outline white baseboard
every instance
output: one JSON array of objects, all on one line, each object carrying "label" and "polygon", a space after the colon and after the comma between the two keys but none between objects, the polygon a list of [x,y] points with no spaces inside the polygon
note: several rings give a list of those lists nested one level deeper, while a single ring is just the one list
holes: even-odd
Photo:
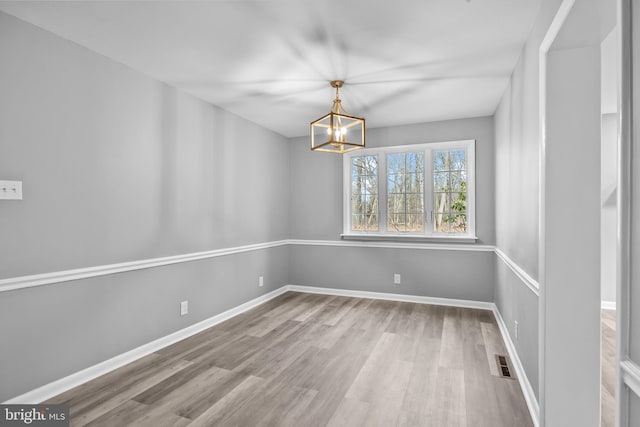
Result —
[{"label": "white baseboard", "polygon": [[530,413],[534,426],[535,427],[539,427],[539,406],[537,398],[520,360],[515,346],[509,334],[508,329],[495,303],[493,306],[493,312],[513,365],[521,388]]},{"label": "white baseboard", "polygon": [[601,309],[616,310],[616,301],[602,301],[601,304]]},{"label": "white baseboard", "polygon": [[301,292],[351,297],[362,298],[378,299],[426,304],[451,306],[456,307],[494,310],[494,303],[488,302],[443,298],[398,294],[386,293],[341,289],[320,287],[299,285],[290,285],[287,286],[287,290]]},{"label": "white baseboard", "polygon": [[46,400],[134,361],[179,341],[191,336],[244,312],[280,295],[287,291],[287,285],[277,289],[224,312],[185,328],[102,362],[28,392],[4,402],[4,404],[32,404],[41,402]]}]

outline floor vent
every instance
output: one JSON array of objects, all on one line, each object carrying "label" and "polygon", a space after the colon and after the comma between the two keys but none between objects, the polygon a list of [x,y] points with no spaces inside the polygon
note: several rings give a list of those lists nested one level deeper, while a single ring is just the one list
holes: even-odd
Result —
[{"label": "floor vent", "polygon": [[500,377],[514,379],[513,370],[510,362],[507,356],[503,355],[496,355],[496,360]]}]

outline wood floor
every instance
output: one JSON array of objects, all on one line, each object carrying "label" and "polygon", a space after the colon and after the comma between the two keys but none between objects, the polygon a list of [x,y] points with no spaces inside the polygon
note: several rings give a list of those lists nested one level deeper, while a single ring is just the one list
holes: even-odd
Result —
[{"label": "wood floor", "polygon": [[499,377],[495,354],[507,354],[494,317],[490,311],[388,301],[288,292],[254,309],[51,399],[48,403],[70,404],[71,426],[396,426],[501,426],[516,427],[533,425],[517,380]]},{"label": "wood floor", "polygon": [[602,335],[601,340],[601,427],[615,427],[616,400],[615,398],[616,380],[616,310],[601,310],[601,331]]}]

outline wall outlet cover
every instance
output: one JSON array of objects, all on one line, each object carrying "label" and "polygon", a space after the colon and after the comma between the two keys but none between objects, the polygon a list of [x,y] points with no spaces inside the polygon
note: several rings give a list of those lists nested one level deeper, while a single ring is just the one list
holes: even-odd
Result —
[{"label": "wall outlet cover", "polygon": [[0,200],[23,200],[22,187],[22,181],[16,181],[0,180]]},{"label": "wall outlet cover", "polygon": [[180,305],[180,315],[183,316],[187,314],[188,314],[188,301],[182,301]]}]

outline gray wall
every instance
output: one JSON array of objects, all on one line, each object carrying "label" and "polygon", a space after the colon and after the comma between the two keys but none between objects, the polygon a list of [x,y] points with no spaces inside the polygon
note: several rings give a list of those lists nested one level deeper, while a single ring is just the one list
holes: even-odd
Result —
[{"label": "gray wall", "polygon": [[618,38],[619,26],[617,25],[604,40],[601,44],[601,110],[602,114],[601,139],[601,279],[601,298],[603,302],[616,303],[616,263],[618,258],[617,249],[617,186],[618,168],[617,164],[618,154],[618,91],[620,66],[619,43]]},{"label": "gray wall", "polygon": [[[496,246],[533,279],[538,280],[539,163],[539,47],[562,0],[543,0],[536,20],[520,58],[494,116],[496,156],[495,198]],[[497,258],[495,301],[504,319],[522,361],[529,380],[539,397],[538,358],[538,297]],[[515,321],[519,324],[519,337],[515,338]]]},{"label": "gray wall", "polygon": [[538,280],[538,237],[539,205],[538,201],[539,179],[539,65],[539,47],[562,0],[543,0],[536,21],[501,101],[495,113],[496,155],[496,245],[534,279]]},{"label": "gray wall", "polygon": [[630,398],[629,407],[629,417],[628,415],[629,422],[629,426],[637,425],[640,421],[640,397],[632,393]]},{"label": "gray wall", "polygon": [[[24,201],[0,201],[0,279],[222,248],[288,238],[288,186],[289,144],[285,138],[24,22],[0,12],[0,179],[23,180]],[[288,283],[288,249],[283,247],[224,257],[47,286],[0,293],[0,335],[5,343],[0,352],[0,402],[182,328]],[[179,317],[179,301],[190,300],[190,315]],[[258,275],[265,276],[265,287],[257,288]]]},{"label": "gray wall", "polygon": [[[288,248],[284,246],[275,248],[118,274],[0,293],[0,335],[4,343],[0,352],[0,401],[4,401],[108,359],[237,306],[287,283]],[[179,301],[189,300],[189,315],[179,316]],[[264,288],[257,287],[258,275],[264,275]]]},{"label": "gray wall", "polygon": [[[640,68],[640,8],[632,0],[632,23],[631,27],[632,37],[631,43],[632,49],[632,76],[631,80],[632,93],[631,97],[632,127],[631,133],[632,137],[631,148],[631,182],[630,191],[631,195],[630,208],[631,212],[630,225],[630,259],[628,259],[630,280],[629,289],[625,289],[624,296],[629,296],[627,310],[623,310],[621,318],[623,322],[628,321],[628,331],[622,326],[623,333],[629,333],[628,344],[623,341],[622,346],[622,359],[628,357],[635,365],[640,365],[640,174],[636,172],[640,166],[640,76],[638,72]],[[640,397],[631,392],[631,413],[629,425],[640,425]]]},{"label": "gray wall", "polygon": [[2,154],[0,158],[0,179],[23,180],[24,202],[2,202],[0,258],[2,262],[1,278],[213,249],[286,238],[288,230],[288,199],[287,184],[288,146],[285,138],[78,46],[3,13],[0,17],[0,109]]},{"label": "gray wall", "polygon": [[[600,233],[600,153],[601,149],[600,54],[600,43],[572,49],[564,47],[557,49],[555,42],[547,56],[547,77],[545,177],[544,281],[541,296],[544,317],[542,375],[544,394],[543,400],[545,425],[565,425],[600,426]],[[566,24],[558,36],[564,36]]]},{"label": "gray wall", "polygon": [[[539,395],[538,337],[539,325],[538,302],[538,295],[526,286],[522,281],[500,258],[495,257],[496,271],[494,289],[494,300],[506,324],[528,379],[536,395]],[[515,321],[518,321],[518,335],[515,334]]]},{"label": "gray wall", "polygon": [[[493,254],[479,251],[458,251],[410,249],[395,249],[312,246],[293,247],[290,263],[290,284],[410,294],[433,297],[493,301],[494,268]],[[308,138],[295,138],[290,141],[291,147],[290,167],[291,179],[290,215],[291,221],[290,236],[295,239],[338,241],[343,230],[343,157],[328,153],[310,152]],[[478,244],[492,245],[495,241],[494,204],[494,148],[493,121],[491,117],[483,117],[367,130],[367,146],[374,147],[469,139],[476,139],[476,200]],[[393,272],[403,276],[403,285],[392,285]]]},{"label": "gray wall", "polygon": [[617,251],[617,168],[618,114],[612,113],[602,115],[601,164],[601,222],[600,229],[601,251],[601,301],[616,304],[616,273]]},{"label": "gray wall", "polygon": [[[343,157],[334,154],[312,152],[309,148],[308,136],[291,139],[291,155],[290,159],[291,183],[290,213],[291,219],[290,235],[293,239],[339,240],[343,229],[342,203],[343,195],[342,177],[343,173]],[[495,207],[494,186],[494,144],[493,121],[492,117],[483,117],[381,128],[367,129],[367,147],[374,147],[402,145],[469,139],[476,139],[476,213],[478,244],[494,245],[495,241],[494,211]]]},{"label": "gray wall", "polygon": [[[400,294],[493,302],[494,253],[490,251],[470,251],[427,249],[410,249],[354,247],[315,246],[302,245],[291,247],[289,283],[296,285],[316,286],[341,289]],[[393,284],[393,273],[401,273],[401,285]]]}]

